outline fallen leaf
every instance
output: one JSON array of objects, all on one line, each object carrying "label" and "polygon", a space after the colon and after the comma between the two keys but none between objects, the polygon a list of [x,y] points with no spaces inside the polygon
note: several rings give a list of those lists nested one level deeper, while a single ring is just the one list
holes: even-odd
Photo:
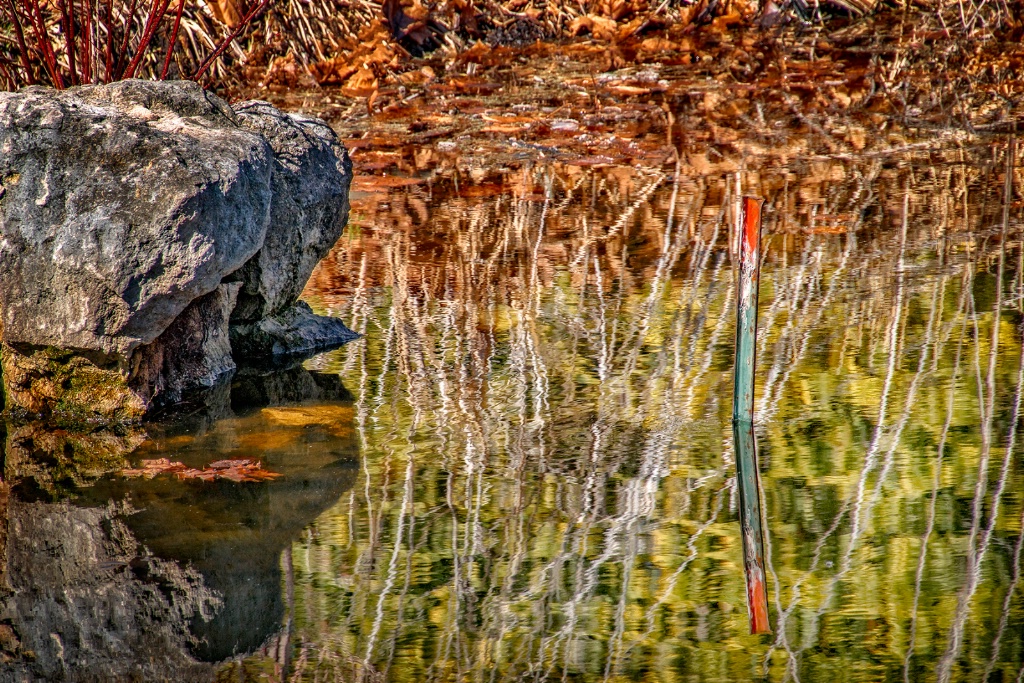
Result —
[{"label": "fallen leaf", "polygon": [[349,97],[368,97],[374,94],[379,89],[379,82],[376,76],[372,70],[366,67],[362,67],[352,74],[341,89],[342,94]]},{"label": "fallen leaf", "polygon": [[436,72],[429,66],[425,66],[419,69],[402,73],[397,76],[399,82],[406,85],[418,85],[430,82],[436,80]]},{"label": "fallen leaf", "polygon": [[293,54],[275,59],[268,68],[263,80],[263,87],[274,86],[289,88],[317,88],[319,85],[318,81],[306,66],[297,60]]},{"label": "fallen leaf", "polygon": [[613,19],[592,14],[576,18],[572,21],[569,28],[571,35],[576,36],[587,33],[600,40],[611,40],[617,37],[618,33],[617,28],[617,22]]},{"label": "fallen leaf", "polygon": [[340,85],[344,83],[359,70],[359,66],[353,63],[349,56],[338,56],[315,63],[310,66],[310,71],[315,79],[322,85]]},{"label": "fallen leaf", "polygon": [[679,44],[661,37],[653,37],[643,40],[638,47],[641,52],[651,54],[661,52],[668,52],[680,50]]},{"label": "fallen leaf", "polygon": [[248,464],[251,461],[242,459],[244,460],[222,460],[211,462],[208,466],[208,468],[217,470],[218,469],[226,469],[240,465]]},{"label": "fallen leaf", "polygon": [[126,468],[121,471],[122,476],[132,478],[141,476],[150,479],[159,474],[174,474],[179,480],[194,479],[212,481],[219,478],[239,482],[255,482],[275,479],[282,475],[262,469],[260,462],[249,458],[214,461],[204,469],[189,468],[182,463],[162,458],[141,461],[142,468]]},{"label": "fallen leaf", "polygon": [[630,96],[646,94],[663,91],[665,88],[642,86],[614,83],[605,84],[605,89],[612,93],[620,95]]},{"label": "fallen leaf", "polygon": [[523,129],[523,125],[506,125],[496,124],[487,126],[481,129],[480,132],[484,133],[511,134],[520,133]]}]

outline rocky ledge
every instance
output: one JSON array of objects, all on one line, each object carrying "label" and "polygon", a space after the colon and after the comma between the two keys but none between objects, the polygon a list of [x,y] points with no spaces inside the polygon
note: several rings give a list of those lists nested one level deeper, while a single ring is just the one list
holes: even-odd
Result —
[{"label": "rocky ledge", "polygon": [[188,393],[211,386],[236,367],[234,357],[306,353],[338,345],[356,336],[336,319],[317,316],[298,298],[314,267],[338,239],[348,217],[351,162],[332,129],[320,120],[281,112],[263,101],[230,105],[190,81],[156,82],[134,80],[58,91],[35,87],[0,95],[0,336],[6,409],[79,421],[132,421],[156,407],[179,401]]}]

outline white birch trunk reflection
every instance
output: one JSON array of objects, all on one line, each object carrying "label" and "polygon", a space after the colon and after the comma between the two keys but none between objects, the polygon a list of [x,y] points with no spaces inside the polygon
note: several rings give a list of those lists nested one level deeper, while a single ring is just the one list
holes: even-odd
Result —
[{"label": "white birch trunk reflection", "polygon": [[[328,514],[296,549],[295,680],[322,680],[330,672],[426,681],[732,679],[827,680],[839,667],[851,682],[882,676],[937,680],[951,625],[982,634],[960,644],[956,660],[1012,680],[1020,669],[1008,657],[1024,644],[1013,628],[1024,605],[1005,585],[1016,580],[1020,532],[1005,521],[1020,516],[1022,475],[1012,467],[1020,396],[998,388],[1020,385],[1020,334],[1006,322],[1002,278],[1017,292],[1020,211],[1007,214],[1006,258],[996,263],[991,225],[1000,225],[1002,191],[954,150],[943,158],[801,160],[782,170],[763,168],[740,172],[743,189],[767,195],[766,225],[778,230],[763,268],[758,412],[777,633],[764,643],[747,637],[728,433],[732,276],[726,264],[735,169],[709,176],[689,169],[585,169],[551,166],[510,173],[502,193],[478,199],[434,186],[426,219],[404,202],[424,190],[406,187],[367,201],[360,235],[340,244],[333,276],[351,292],[335,306],[368,336],[323,361],[353,387],[363,460],[360,493],[341,505],[345,541],[335,539]],[[981,396],[964,391],[963,377],[976,351]],[[984,599],[1000,616],[987,621],[968,606]]]}]

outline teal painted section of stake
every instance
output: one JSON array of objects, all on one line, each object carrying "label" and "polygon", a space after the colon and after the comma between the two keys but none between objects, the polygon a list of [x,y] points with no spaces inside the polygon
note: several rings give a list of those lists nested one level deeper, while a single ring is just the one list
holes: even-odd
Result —
[{"label": "teal painted section of stake", "polygon": [[770,633],[768,613],[761,511],[760,487],[753,419],[754,383],[760,255],[761,200],[744,196],[740,243],[740,260],[737,306],[736,351],[734,373],[733,432],[735,449],[748,606],[752,633]]},{"label": "teal painted section of stake", "polygon": [[761,200],[749,197],[743,197],[742,231],[739,242],[740,252],[739,284],[737,302],[737,323],[735,352],[733,420],[753,421],[754,383],[759,277],[760,247],[760,216]]}]

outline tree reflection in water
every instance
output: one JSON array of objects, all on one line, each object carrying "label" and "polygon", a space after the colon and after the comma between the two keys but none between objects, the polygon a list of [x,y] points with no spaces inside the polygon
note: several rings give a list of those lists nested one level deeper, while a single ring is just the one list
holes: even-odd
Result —
[{"label": "tree reflection in water", "polygon": [[[1020,154],[1010,167],[1005,139],[976,148],[951,146],[857,159],[825,158],[668,169],[586,168],[555,164],[466,179],[438,173],[429,183],[365,192],[353,204],[354,224],[306,289],[314,303],[341,316],[366,337],[318,362],[353,387],[362,465],[357,485],[293,547],[296,570],[296,678],[304,680],[833,680],[1020,680],[1024,648],[1024,599],[1019,590],[1023,478],[1019,440],[1024,306]],[[773,636],[748,636],[730,429],[734,283],[729,235],[740,193],[764,195],[767,258],[762,270],[757,416],[766,502]]]}]

